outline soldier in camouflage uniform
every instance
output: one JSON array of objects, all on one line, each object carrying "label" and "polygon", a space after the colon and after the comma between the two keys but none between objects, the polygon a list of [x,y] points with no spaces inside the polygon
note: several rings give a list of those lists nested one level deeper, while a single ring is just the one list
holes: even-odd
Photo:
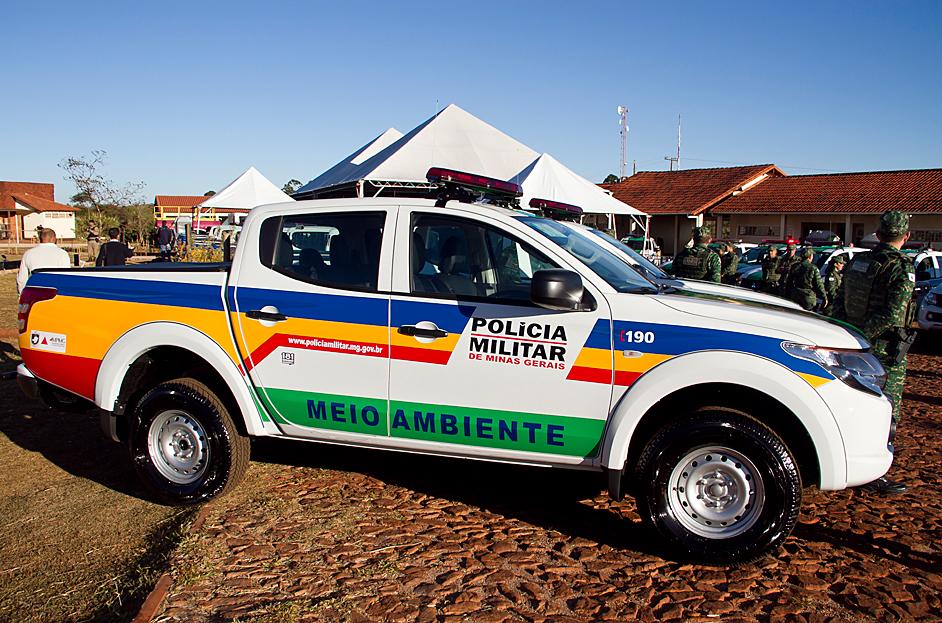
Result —
[{"label": "soldier in camouflage uniform", "polygon": [[730,285],[735,285],[738,280],[737,270],[739,258],[733,245],[728,243],[720,247],[722,252],[720,256],[721,262],[721,279],[722,283]]},{"label": "soldier in camouflage uniform", "polygon": [[786,248],[786,252],[779,262],[780,286],[779,296],[790,297],[787,287],[789,274],[792,268],[802,260],[796,255],[797,247],[795,243],[789,243]]},{"label": "soldier in camouflage uniform", "polygon": [[778,248],[774,246],[769,246],[767,255],[762,262],[762,281],[764,290],[771,294],[779,294],[781,289],[781,259],[778,254]]},{"label": "soldier in camouflage uniform", "polygon": [[805,247],[800,255],[802,261],[794,265],[789,272],[787,284],[787,290],[791,299],[807,310],[812,310],[816,306],[819,296],[824,302],[827,306],[827,295],[823,280],[818,269],[811,261],[814,255],[813,249]]},{"label": "soldier in camouflage uniform", "polygon": [[676,255],[668,272],[681,279],[696,279],[720,282],[720,257],[707,247],[711,240],[710,231],[704,227],[694,227],[693,232],[693,246],[682,250]]},{"label": "soldier in camouflage uniform", "polygon": [[[880,243],[872,252],[856,255],[845,270],[842,286],[834,305],[834,316],[854,324],[872,344],[872,351],[888,373],[884,393],[893,401],[893,418],[898,423],[900,416],[901,397],[905,380],[906,354],[914,336],[910,328],[915,310],[912,301],[915,278],[913,262],[899,250],[909,237],[909,217],[896,209],[882,214],[877,235]],[[883,477],[865,486],[877,493],[898,493],[905,490],[905,486]]]},{"label": "soldier in camouflage uniform", "polygon": [[824,313],[828,315],[833,315],[833,304],[837,297],[838,292],[842,283],[842,271],[844,267],[846,259],[844,255],[839,255],[832,260],[827,270],[827,276],[824,280],[828,303],[824,308]]}]

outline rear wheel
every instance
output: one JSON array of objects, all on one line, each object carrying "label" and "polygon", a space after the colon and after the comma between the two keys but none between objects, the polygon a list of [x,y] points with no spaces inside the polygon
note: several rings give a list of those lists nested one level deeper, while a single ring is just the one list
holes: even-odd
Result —
[{"label": "rear wheel", "polygon": [[248,438],[240,435],[225,407],[207,386],[192,379],[179,379],[160,384],[142,397],[133,410],[133,429],[130,438],[131,456],[139,476],[162,500],[176,504],[191,504],[203,502],[225,494],[237,485],[244,475],[249,463],[250,443]]},{"label": "rear wheel", "polygon": [[645,447],[637,463],[639,513],[681,554],[708,563],[740,563],[755,559],[781,545],[797,522],[801,499],[801,479],[796,463],[781,439],[766,427],[742,412],[721,408],[706,408],[695,411],[690,417],[670,423],[655,434]]}]

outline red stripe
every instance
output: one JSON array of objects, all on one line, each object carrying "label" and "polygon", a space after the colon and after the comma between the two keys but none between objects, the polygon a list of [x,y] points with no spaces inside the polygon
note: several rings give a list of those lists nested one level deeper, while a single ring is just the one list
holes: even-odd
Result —
[{"label": "red stripe", "polygon": [[394,345],[392,347],[392,358],[395,359],[444,365],[448,363],[451,355],[451,351],[446,351]]},{"label": "red stripe", "polygon": [[621,371],[615,370],[614,384],[621,386],[631,386],[642,374],[641,372]]},{"label": "red stripe", "polygon": [[573,380],[598,383],[607,384],[611,384],[612,380],[611,371],[608,369],[604,369],[580,366],[573,366],[567,376],[567,380]]},{"label": "red stripe", "polygon": [[23,348],[22,353],[23,362],[26,366],[36,377],[82,396],[91,400],[95,400],[95,388],[101,360]]},{"label": "red stripe", "polygon": [[279,347],[354,355],[377,357],[387,357],[387,348],[385,344],[368,343],[330,338],[325,338],[314,336],[301,336],[276,333],[270,337],[251,353],[243,362],[247,370],[252,370],[253,364],[257,365],[266,358]]}]

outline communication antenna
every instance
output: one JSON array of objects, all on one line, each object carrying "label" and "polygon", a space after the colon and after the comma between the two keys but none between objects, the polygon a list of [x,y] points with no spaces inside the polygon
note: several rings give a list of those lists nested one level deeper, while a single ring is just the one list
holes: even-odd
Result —
[{"label": "communication antenna", "polygon": [[677,146],[677,154],[676,159],[678,171],[680,169],[681,161],[681,116],[682,115],[678,114],[678,123]]},{"label": "communication antenna", "polygon": [[627,146],[629,129],[628,122],[628,116],[629,110],[627,107],[619,105],[617,108],[617,113],[619,116],[619,124],[620,128],[619,133],[620,149],[619,172],[619,179],[625,179],[627,160]]}]

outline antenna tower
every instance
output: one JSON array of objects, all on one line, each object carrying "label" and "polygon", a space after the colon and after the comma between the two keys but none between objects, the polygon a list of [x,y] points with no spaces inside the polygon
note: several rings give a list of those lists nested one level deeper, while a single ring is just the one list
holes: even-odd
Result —
[{"label": "antenna tower", "polygon": [[629,110],[627,107],[619,105],[617,108],[617,113],[619,117],[619,137],[620,149],[619,172],[619,179],[624,179],[626,175],[628,134],[629,130],[628,123],[628,116]]}]

